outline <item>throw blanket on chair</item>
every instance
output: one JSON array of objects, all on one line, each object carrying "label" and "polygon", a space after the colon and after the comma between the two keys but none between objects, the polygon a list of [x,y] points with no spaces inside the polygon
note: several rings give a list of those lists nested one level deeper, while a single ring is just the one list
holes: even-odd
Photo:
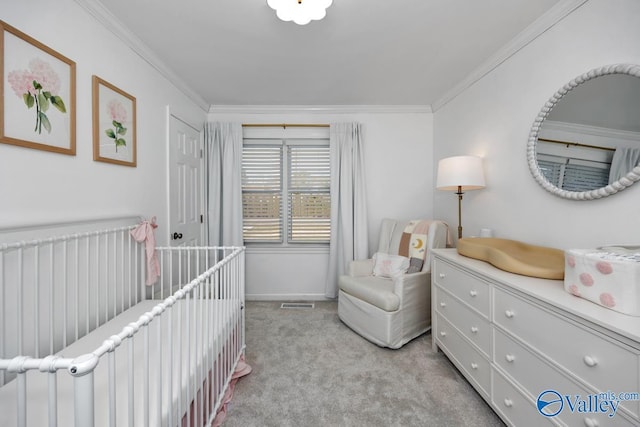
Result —
[{"label": "throw blanket on chair", "polygon": [[427,234],[432,221],[426,220],[411,220],[406,226],[401,237],[398,252],[399,255],[410,258],[410,265],[407,273],[415,273],[421,271],[426,258],[428,238]]}]

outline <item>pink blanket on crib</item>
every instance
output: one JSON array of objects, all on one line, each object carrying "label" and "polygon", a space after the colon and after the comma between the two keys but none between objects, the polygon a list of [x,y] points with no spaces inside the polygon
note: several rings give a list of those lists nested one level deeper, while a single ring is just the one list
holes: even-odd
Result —
[{"label": "pink blanket on crib", "polygon": [[232,378],[225,394],[223,398],[222,403],[214,420],[211,427],[219,427],[224,421],[226,417],[228,408],[227,408],[232,399],[236,382],[242,377],[249,374],[252,370],[251,366],[246,363],[243,355],[242,355],[232,376]]}]

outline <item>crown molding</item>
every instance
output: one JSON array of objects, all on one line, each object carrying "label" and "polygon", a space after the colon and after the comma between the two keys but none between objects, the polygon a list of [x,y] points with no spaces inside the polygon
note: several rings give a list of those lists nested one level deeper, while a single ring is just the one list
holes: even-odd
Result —
[{"label": "crown molding", "polygon": [[210,105],[197,93],[194,91],[182,80],[166,65],[162,62],[156,54],[133,33],[114,15],[98,0],[75,0],[77,4],[83,8],[122,41],[138,55],[156,70],[179,90],[201,108],[206,112]]},{"label": "crown molding", "polygon": [[316,105],[221,105],[211,105],[209,109],[209,113],[214,114],[231,114],[235,113],[248,114],[284,114],[301,113],[324,114],[354,114],[358,113],[385,114],[391,114],[395,113],[404,114],[428,114],[432,113],[431,107],[427,105]]},{"label": "crown molding", "polygon": [[499,50],[464,79],[432,104],[432,110],[435,112],[462,93],[530,43],[550,29],[570,14],[587,2],[589,0],[563,0],[557,4],[526,28],[513,39]]}]

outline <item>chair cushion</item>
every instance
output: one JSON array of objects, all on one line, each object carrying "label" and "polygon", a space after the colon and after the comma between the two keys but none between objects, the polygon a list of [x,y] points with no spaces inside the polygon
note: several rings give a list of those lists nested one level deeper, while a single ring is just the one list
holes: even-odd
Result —
[{"label": "chair cushion", "polygon": [[339,279],[339,288],[344,292],[364,301],[381,309],[390,312],[398,310],[400,302],[399,298],[394,292],[394,285],[391,279],[373,276],[361,276],[357,277],[347,276],[341,276]]}]

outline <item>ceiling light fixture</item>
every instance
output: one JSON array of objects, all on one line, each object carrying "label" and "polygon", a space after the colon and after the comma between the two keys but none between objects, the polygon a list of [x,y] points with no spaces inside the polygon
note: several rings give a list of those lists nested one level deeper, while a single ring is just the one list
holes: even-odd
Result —
[{"label": "ceiling light fixture", "polygon": [[284,21],[293,21],[299,25],[306,25],[312,20],[322,20],[326,15],[326,9],[332,5],[332,0],[267,0],[267,4],[273,9],[276,10],[278,18]]}]

